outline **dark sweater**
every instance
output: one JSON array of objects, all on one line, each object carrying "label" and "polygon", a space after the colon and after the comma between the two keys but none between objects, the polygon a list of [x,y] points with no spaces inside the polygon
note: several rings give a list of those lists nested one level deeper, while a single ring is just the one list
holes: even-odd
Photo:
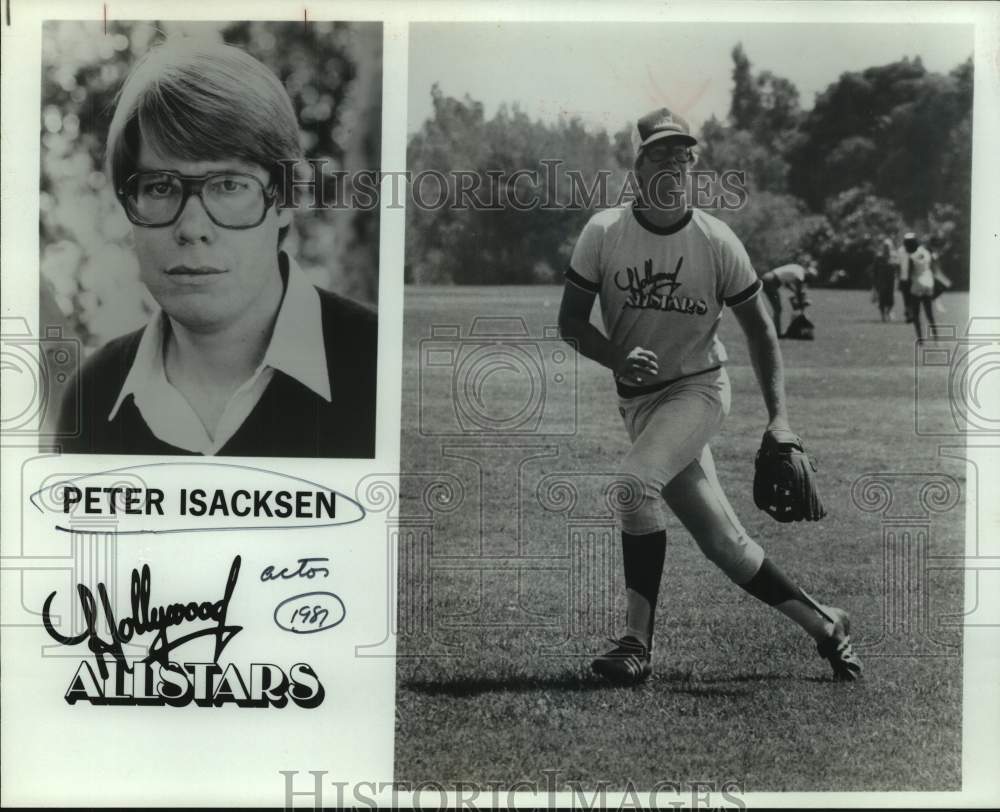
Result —
[{"label": "dark sweater", "polygon": [[[244,423],[219,451],[218,455],[350,458],[374,458],[375,452],[376,383],[377,375],[377,316],[368,308],[329,292],[320,290],[323,333],[332,399],[329,403],[300,382],[278,370]],[[129,394],[112,421],[107,420],[131,367],[143,330],[139,330],[109,342],[87,360],[63,403],[60,421],[60,440],[64,453],[94,453],[184,455],[193,453],[164,442],[153,435]]]}]

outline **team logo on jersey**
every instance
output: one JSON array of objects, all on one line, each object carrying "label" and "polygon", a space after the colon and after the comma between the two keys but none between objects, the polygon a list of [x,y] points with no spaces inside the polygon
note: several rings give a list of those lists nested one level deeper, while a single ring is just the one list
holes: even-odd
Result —
[{"label": "team logo on jersey", "polygon": [[685,296],[675,296],[676,291],[682,286],[678,279],[683,262],[683,255],[678,261],[673,273],[662,272],[653,274],[653,258],[645,259],[642,276],[637,267],[626,266],[625,271],[618,271],[615,276],[615,285],[620,290],[629,292],[624,307],[676,312],[693,315],[704,315],[708,309],[707,303],[702,299],[695,299]]}]

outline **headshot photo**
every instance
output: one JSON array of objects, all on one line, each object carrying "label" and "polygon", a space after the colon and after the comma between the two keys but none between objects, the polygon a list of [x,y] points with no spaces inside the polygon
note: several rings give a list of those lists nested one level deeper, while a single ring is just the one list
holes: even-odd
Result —
[{"label": "headshot photo", "polygon": [[76,22],[50,22],[44,27],[41,231],[41,322],[78,341],[80,365],[65,385],[53,435],[66,453],[374,458],[377,358],[378,238],[377,184],[371,183],[366,205],[338,204],[330,184],[379,169],[381,98],[381,25],[376,23],[120,23],[102,27]]}]

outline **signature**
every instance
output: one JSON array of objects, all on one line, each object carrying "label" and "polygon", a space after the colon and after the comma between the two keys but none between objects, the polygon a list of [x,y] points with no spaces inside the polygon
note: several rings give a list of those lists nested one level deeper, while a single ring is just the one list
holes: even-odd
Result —
[{"label": "signature", "polygon": [[[88,647],[97,659],[102,679],[107,679],[109,674],[105,658],[111,655],[125,672],[132,673],[122,646],[136,636],[157,632],[143,663],[157,662],[166,667],[171,651],[195,639],[207,636],[215,638],[214,661],[217,662],[225,646],[244,627],[226,624],[229,603],[236,585],[242,558],[237,554],[231,565],[222,598],[214,602],[209,601],[168,604],[164,606],[150,606],[151,580],[149,565],[143,565],[141,572],[132,569],[130,596],[132,612],[130,616],[116,620],[104,582],[97,585],[97,599],[85,584],[77,584],[77,590],[87,629],[77,635],[66,636],[56,630],[51,621],[51,606],[56,596],[55,590],[46,599],[42,612],[42,622],[49,635],[60,644],[71,646],[87,641]],[[214,621],[214,624],[171,640],[168,635],[168,628],[197,620]],[[98,600],[110,633],[110,640],[103,639],[98,632]]]},{"label": "signature", "polygon": [[268,565],[261,573],[260,580],[264,582],[281,579],[285,580],[299,577],[311,579],[319,575],[323,577],[329,576],[329,568],[321,566],[312,566],[312,562],[329,562],[327,557],[308,557],[298,559],[298,568],[290,572],[287,567],[275,572],[275,565]]},{"label": "signature", "polygon": [[621,270],[615,274],[615,283],[619,290],[627,290],[634,296],[639,297],[665,293],[663,288],[670,288],[665,292],[668,296],[673,294],[682,285],[677,280],[684,259],[682,255],[678,260],[675,271],[671,274],[664,272],[654,274],[652,270],[653,266],[652,259],[647,259],[644,264],[643,275],[639,274],[638,268],[627,266],[625,270],[626,278],[625,283],[621,281]]}]

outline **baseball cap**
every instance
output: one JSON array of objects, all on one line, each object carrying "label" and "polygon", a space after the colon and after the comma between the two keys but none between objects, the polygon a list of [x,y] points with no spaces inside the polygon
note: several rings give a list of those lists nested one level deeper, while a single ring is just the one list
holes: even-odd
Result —
[{"label": "baseball cap", "polygon": [[639,119],[637,123],[638,139],[638,149],[641,149],[657,141],[671,137],[679,137],[689,145],[698,144],[697,139],[690,134],[690,126],[686,120],[664,107],[648,113]]},{"label": "baseball cap", "polygon": [[918,240],[917,234],[911,231],[904,234],[903,240],[914,240],[914,241]]}]

